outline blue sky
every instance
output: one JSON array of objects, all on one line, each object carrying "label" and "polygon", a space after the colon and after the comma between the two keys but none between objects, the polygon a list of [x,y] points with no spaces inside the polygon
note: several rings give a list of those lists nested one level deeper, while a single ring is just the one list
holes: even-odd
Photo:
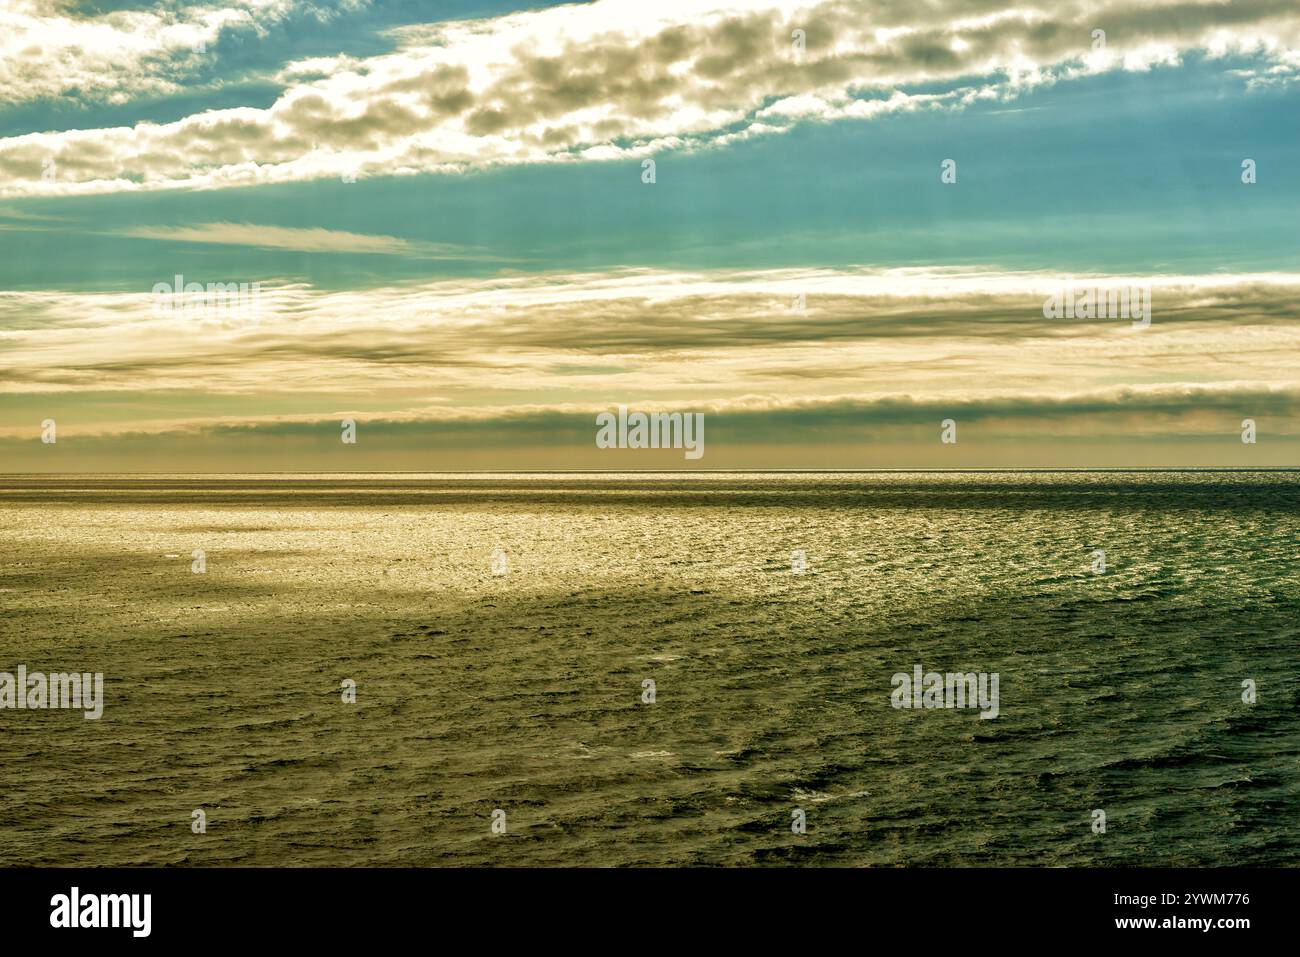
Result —
[{"label": "blue sky", "polygon": [[[749,268],[796,265],[991,263],[1013,268],[1115,272],[1297,270],[1300,252],[1293,240],[1300,198],[1300,126],[1279,119],[1300,112],[1300,86],[1245,94],[1220,64],[1199,62],[1144,74],[1111,73],[1026,93],[1012,102],[835,124],[810,123],[792,133],[722,149],[657,153],[657,189],[641,190],[639,163],[618,162],[510,167],[449,176],[377,177],[346,184],[334,179],[240,189],[27,200],[14,208],[69,220],[66,229],[36,221],[22,242],[33,254],[0,262],[4,284],[35,289],[49,282],[91,288],[136,286],[156,276],[159,254],[187,268],[246,274],[254,267],[327,285],[450,274],[486,275],[504,267],[535,270],[629,266]],[[182,222],[239,221],[373,233],[473,247],[475,258],[452,262],[218,248],[122,239],[114,229]],[[947,157],[958,160],[958,189],[938,189],[939,163]],[[1247,155],[1259,164],[1255,188],[1242,188],[1240,162]]]},{"label": "blue sky", "polygon": [[[921,19],[904,3],[587,5],[562,8],[489,3],[407,4],[70,5],[29,0],[22,56],[0,118],[0,365],[0,448],[18,470],[54,462],[36,427],[49,416],[62,420],[60,468],[150,468],[171,448],[180,467],[326,467],[349,453],[348,467],[823,467],[971,465],[1297,464],[1296,377],[1277,357],[1293,348],[1300,156],[1298,12],[1260,1],[1217,14],[1192,4],[1054,4],[944,3]],[[722,437],[700,464],[593,448],[593,414],[619,404],[710,412]],[[1041,315],[1043,297],[1068,281],[1154,286],[1151,328],[1140,341],[1113,318],[1064,326]],[[159,315],[153,289],[180,272],[187,281],[260,284],[260,318]],[[127,50],[113,58],[58,43],[69,22]],[[980,440],[937,446],[944,409],[979,424]],[[340,417],[362,416],[377,441],[335,449]],[[1260,448],[1240,442],[1241,420],[1266,416]],[[807,50],[791,51],[791,25],[806,24]],[[940,182],[943,160],[956,161],[956,183]],[[642,182],[643,161],[654,160],[655,183]],[[814,441],[791,452],[790,430]],[[1110,24],[1100,50],[1090,32]]]}]

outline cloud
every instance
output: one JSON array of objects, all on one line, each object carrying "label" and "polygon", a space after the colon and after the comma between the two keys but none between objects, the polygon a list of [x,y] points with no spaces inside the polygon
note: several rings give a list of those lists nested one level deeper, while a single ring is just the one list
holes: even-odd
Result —
[{"label": "cloud", "polygon": [[295,5],[293,0],[231,0],[223,5],[193,5],[177,9],[119,10],[81,17],[59,0],[7,0],[0,10],[0,104],[11,104],[74,95],[82,102],[126,103],[140,97],[173,93],[183,89],[186,77],[209,60],[207,50],[227,30],[255,31],[288,15]]},{"label": "cloud", "polygon": [[60,220],[61,217],[34,214],[26,211],[4,206],[0,206],[0,219],[17,220],[28,222],[48,222]]},{"label": "cloud", "polygon": [[[852,396],[791,402],[752,398],[720,403],[634,402],[635,410],[702,412],[705,457],[691,463],[680,449],[619,451],[595,447],[595,414],[614,405],[513,406],[470,413],[433,409],[384,414],[345,405],[318,416],[255,416],[179,424],[158,422],[127,429],[98,429],[84,420],[84,409],[45,407],[24,429],[0,432],[0,451],[10,472],[156,470],[161,462],[169,469],[220,472],[283,470],[332,472],[466,470],[822,468],[941,468],[1283,466],[1300,464],[1300,391],[1182,387],[1097,390],[1078,394],[1007,397],[960,401]],[[400,500],[414,505],[447,500],[446,493],[422,481]],[[1278,487],[1254,491],[1283,504],[1295,498],[1295,476],[1278,476]],[[1239,441],[1243,408],[1257,422],[1262,445],[1248,445]],[[58,418],[59,445],[41,445],[38,424],[47,414]],[[343,418],[356,422],[360,444],[344,445],[338,441]],[[960,442],[946,446],[939,441],[943,420],[956,420]],[[760,502],[750,484],[734,504]],[[531,507],[543,500],[536,488],[520,491]],[[860,487],[846,490],[857,507],[867,504]],[[991,500],[982,493],[964,503],[987,508]],[[1190,507],[1181,490],[1172,507]],[[657,491],[649,501],[662,505],[665,500]],[[890,507],[889,493],[875,505]]]},{"label": "cloud", "polygon": [[458,246],[414,241],[386,235],[364,234],[318,228],[301,228],[239,223],[218,222],[186,227],[175,226],[139,227],[122,230],[117,234],[130,237],[175,242],[235,245],[319,253],[355,253],[404,256],[413,258],[454,260],[479,258],[478,254]]},{"label": "cloud", "polygon": [[[489,19],[419,26],[397,32],[398,51],[368,58],[319,58],[285,66],[280,75],[287,88],[273,106],[206,111],[167,124],[30,134],[0,139],[0,196],[244,185],[344,175],[402,175],[498,165],[640,157],[661,149],[700,147],[779,132],[798,122],[872,116],[898,110],[957,108],[984,99],[1004,99],[1029,86],[1111,69],[1144,70],[1197,50],[1212,56],[1252,54],[1267,64],[1293,67],[1300,42],[1300,11],[1291,0],[1243,0],[1229,5],[1185,0],[1062,3],[1034,0],[1011,6],[1000,0],[953,0],[921,6],[901,0],[837,0],[778,8],[768,0],[737,0],[726,4],[674,1],[602,0],[591,4],[545,9]],[[1106,45],[1094,49],[1092,30],[1105,29]],[[955,84],[948,92],[917,89],[926,85]]]},{"label": "cloud", "polygon": [[950,415],[972,423],[997,419],[1001,435],[1101,435],[1122,424],[1126,434],[1216,435],[1245,417],[1269,418],[1271,434],[1296,434],[1300,332],[1292,319],[1300,275],[1074,276],[1075,286],[1151,286],[1151,325],[1138,330],[1126,319],[1048,319],[1043,314],[1044,299],[1063,289],[1067,276],[968,269],[718,271],[694,273],[630,270],[613,274],[520,275],[401,284],[365,290],[330,290],[268,280],[261,320],[254,325],[180,312],[158,313],[150,292],[85,293],[38,291],[0,293],[0,397],[5,435],[25,434],[46,415],[74,423],[81,434],[267,427],[274,423],[312,423],[350,412],[373,422],[439,423],[452,432],[498,421],[538,439],[550,423],[585,423],[591,411],[617,404],[713,412],[738,442],[760,442],[764,426],[812,443],[819,428],[841,437],[874,427],[911,433]]}]

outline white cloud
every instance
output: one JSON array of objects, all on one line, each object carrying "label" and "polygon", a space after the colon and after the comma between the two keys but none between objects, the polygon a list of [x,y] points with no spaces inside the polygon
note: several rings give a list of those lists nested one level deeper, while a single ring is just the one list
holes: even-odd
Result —
[{"label": "white cloud", "polygon": [[[1096,277],[1096,284],[1151,284],[1151,325],[1139,331],[1122,319],[1044,319],[1042,303],[1067,280],[1047,273],[1008,273],[973,268],[675,273],[645,270],[596,275],[525,275],[412,283],[365,290],[328,290],[264,279],[260,323],[254,326],[156,312],[151,293],[0,292],[0,392],[16,394],[99,392],[255,397],[268,417],[304,409],[304,397],[339,391],[385,415],[435,407],[457,414],[491,415],[505,407],[562,407],[607,401],[611,393],[663,403],[706,403],[719,409],[860,401],[1040,404],[1054,397],[1129,393],[1145,401],[1175,395],[1300,393],[1295,357],[1300,350],[1300,331],[1291,318],[1300,274]],[[122,427],[139,425],[129,402]],[[1094,284],[1091,277],[1075,276],[1076,287]],[[259,277],[201,277],[252,281]]]},{"label": "white cloud", "polygon": [[426,259],[453,259],[480,258],[480,255],[454,245],[418,242],[387,235],[363,234],[319,228],[301,228],[242,223],[219,222],[182,227],[136,227],[121,231],[119,235],[130,237],[165,241],[246,246],[309,252],[327,252],[396,255]]},{"label": "white cloud", "polygon": [[75,91],[82,101],[124,103],[141,96],[172,93],[182,89],[184,77],[207,59],[207,49],[227,29],[253,30],[285,16],[294,6],[293,0],[230,0],[224,5],[196,5],[175,9],[112,11],[89,17],[76,16],[59,0],[6,0],[0,7],[0,104],[54,98]]},{"label": "white cloud", "polygon": [[[341,56],[290,63],[279,74],[288,87],[273,106],[201,112],[171,123],[0,138],[0,196],[220,186],[301,180],[348,173],[401,175],[493,165],[639,156],[666,145],[691,146],[778,132],[799,121],[865,117],[889,110],[960,106],[985,97],[1009,97],[1028,85],[1110,69],[1144,70],[1197,49],[1216,56],[1252,52],[1285,66],[1300,48],[1300,7],[1277,0],[1243,0],[1228,7],[1185,0],[1055,3],[1048,0],[947,0],[936,8],[895,0],[839,0],[777,7],[769,0],[734,0],[728,3],[601,0],[590,4],[397,30],[398,51],[361,60]],[[972,80],[951,94],[908,95],[909,85]],[[1100,26],[1108,33],[1105,50],[1093,50],[1091,31]],[[794,28],[806,31],[806,50],[795,51],[789,36]]]}]

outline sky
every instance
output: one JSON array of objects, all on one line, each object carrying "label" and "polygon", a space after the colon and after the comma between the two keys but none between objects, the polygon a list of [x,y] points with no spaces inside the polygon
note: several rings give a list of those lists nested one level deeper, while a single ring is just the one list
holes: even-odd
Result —
[{"label": "sky", "polygon": [[[0,472],[1300,466],[1300,246],[1300,6],[1288,1],[892,0],[528,3],[245,0],[151,3],[0,0]],[[597,447],[597,414],[618,409],[704,415],[704,451]],[[1092,289],[1129,291],[1149,308],[1145,317],[1045,307]]]}]

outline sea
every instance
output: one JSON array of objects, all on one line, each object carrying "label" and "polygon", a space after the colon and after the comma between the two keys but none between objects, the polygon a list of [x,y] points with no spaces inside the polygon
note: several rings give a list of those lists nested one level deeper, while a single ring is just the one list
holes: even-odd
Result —
[{"label": "sea", "polygon": [[[1275,866],[1300,864],[1300,471],[771,472],[0,476],[0,673],[102,673],[103,713],[96,721],[73,709],[0,707],[0,859],[9,865],[652,867]],[[900,679],[920,673],[997,676],[997,716],[975,707],[900,707]]]}]

